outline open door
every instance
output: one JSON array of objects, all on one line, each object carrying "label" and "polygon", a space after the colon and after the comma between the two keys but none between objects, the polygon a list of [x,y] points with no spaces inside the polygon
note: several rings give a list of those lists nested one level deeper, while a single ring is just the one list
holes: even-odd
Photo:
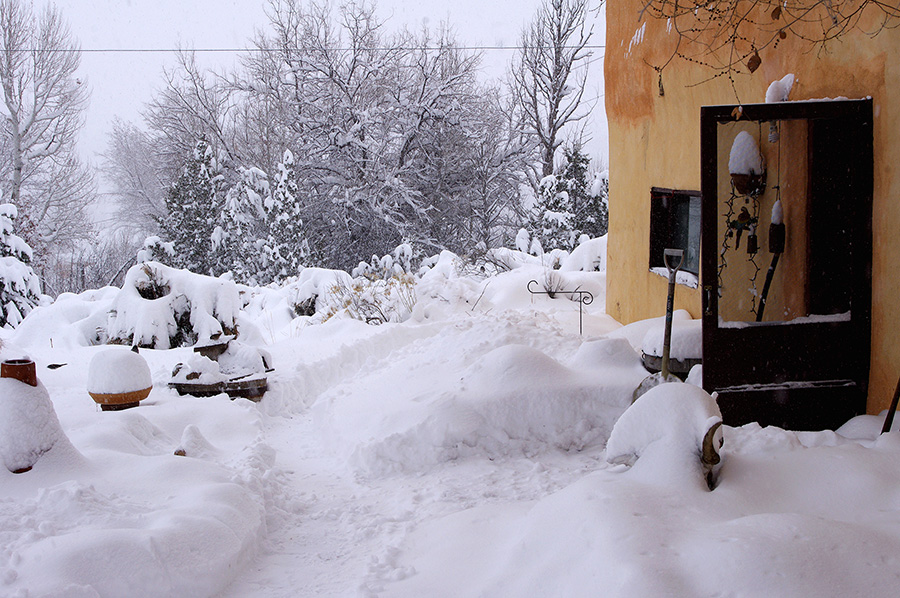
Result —
[{"label": "open door", "polygon": [[871,100],[843,100],[712,107],[701,108],[702,214],[701,228],[703,307],[703,385],[708,392],[719,392],[719,404],[726,423],[737,426],[751,421],[793,429],[832,429],[865,410],[870,352],[873,146]]}]

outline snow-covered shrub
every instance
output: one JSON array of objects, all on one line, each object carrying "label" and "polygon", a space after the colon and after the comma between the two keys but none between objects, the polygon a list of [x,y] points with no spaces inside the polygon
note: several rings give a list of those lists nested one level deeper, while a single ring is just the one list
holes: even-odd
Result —
[{"label": "snow-covered shrub", "polygon": [[128,272],[122,288],[113,301],[107,322],[107,336],[111,344],[128,344],[143,347],[164,349],[176,346],[186,346],[224,335],[237,335],[235,320],[241,304],[237,285],[233,281],[195,274],[185,270],[177,270],[155,262],[134,265]]},{"label": "snow-covered shrub", "polygon": [[393,252],[380,258],[373,255],[370,262],[361,261],[351,272],[352,278],[364,277],[372,279],[389,279],[393,277],[412,273],[414,253],[411,245],[404,243],[395,248]]},{"label": "snow-covered shrub", "polygon": [[330,290],[332,301],[325,315],[326,319],[341,313],[370,324],[381,324],[389,322],[400,322],[408,319],[417,300],[415,286],[416,282],[412,274],[395,274],[389,278],[371,278],[364,276],[358,277],[349,282],[340,279]]},{"label": "snow-covered shrub", "polygon": [[560,270],[565,271],[580,271],[589,272],[596,271],[605,272],[607,265],[607,235],[592,239],[583,237],[577,247],[567,256],[561,261]]},{"label": "snow-covered shrub", "polygon": [[284,287],[288,297],[288,303],[296,316],[313,316],[319,311],[325,310],[327,305],[335,304],[330,295],[332,288],[350,285],[352,281],[349,275],[343,271],[318,268],[304,268],[296,279]]},{"label": "snow-covered shrub", "polygon": [[40,284],[37,276],[29,265],[32,255],[32,249],[24,240],[13,233],[13,222],[17,216],[17,209],[13,204],[0,204],[0,327],[16,327],[39,302]]},{"label": "snow-covered shrub", "polygon": [[136,260],[138,264],[152,261],[163,262],[167,262],[175,256],[174,242],[164,242],[158,235],[152,235],[145,239],[142,249],[138,251]]},{"label": "snow-covered shrub", "polygon": [[370,324],[405,321],[409,316],[417,300],[415,287],[416,279],[412,273],[414,252],[409,244],[401,244],[391,253],[380,258],[373,256],[370,262],[361,262],[352,272],[352,277],[338,277],[328,290],[330,295],[326,301],[328,306],[324,314],[325,320],[341,313]]}]

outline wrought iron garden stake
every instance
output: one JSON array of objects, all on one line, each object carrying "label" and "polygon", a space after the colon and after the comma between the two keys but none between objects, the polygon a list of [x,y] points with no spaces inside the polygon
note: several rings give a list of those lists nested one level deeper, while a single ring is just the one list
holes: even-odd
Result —
[{"label": "wrought iron garden stake", "polygon": [[571,295],[578,294],[579,312],[579,334],[583,336],[583,306],[591,304],[594,298],[591,292],[582,289],[553,291],[552,293],[548,291],[536,291],[531,288],[533,283],[535,285],[541,284],[535,280],[531,280],[527,285],[527,289],[532,295],[541,294],[552,296],[558,294],[562,294]]}]

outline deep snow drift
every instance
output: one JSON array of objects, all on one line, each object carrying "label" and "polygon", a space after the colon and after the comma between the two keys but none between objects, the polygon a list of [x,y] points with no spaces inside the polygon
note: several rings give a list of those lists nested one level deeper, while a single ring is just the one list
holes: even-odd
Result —
[{"label": "deep snow drift", "polygon": [[[112,288],[61,297],[52,305],[35,309],[15,333],[1,332],[0,358],[33,357],[59,423],[55,446],[22,475],[0,468],[0,596],[382,596],[386,597],[539,596],[894,596],[900,575],[900,432],[878,436],[882,419],[864,415],[837,432],[797,433],[751,425],[723,430],[724,444],[714,492],[664,451],[641,449],[657,440],[642,424],[667,432],[673,446],[684,446],[687,425],[667,427],[670,411],[650,408],[628,434],[640,455],[632,466],[607,464],[605,443],[644,375],[638,351],[662,327],[662,318],[622,327],[603,313],[605,274],[564,267],[551,282],[536,258],[506,254],[514,270],[493,276],[468,274],[452,254],[441,255],[415,282],[416,301],[404,322],[373,326],[345,317],[296,316],[297,295],[322,294],[323,272],[281,289],[240,289],[242,306],[235,317],[241,341],[271,356],[270,389],[261,402],[180,396],[167,387],[175,364],[191,360],[191,348],[144,349],[154,388],[137,409],[102,413],[87,394],[88,364],[105,346],[91,346],[120,292]],[[594,292],[595,302],[584,307],[584,336],[579,336],[579,305],[565,294],[532,296],[525,288],[531,279]],[[16,381],[3,380],[0,420],[9,422],[20,413]],[[579,256],[579,264],[603,264],[602,255]]]}]

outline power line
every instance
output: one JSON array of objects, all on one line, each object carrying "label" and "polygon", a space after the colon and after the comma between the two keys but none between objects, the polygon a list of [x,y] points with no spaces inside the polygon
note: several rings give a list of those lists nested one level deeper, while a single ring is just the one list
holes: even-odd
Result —
[{"label": "power line", "polygon": [[[299,47],[287,48],[245,48],[80,48],[56,48],[39,50],[33,49],[21,49],[11,50],[4,48],[0,48],[0,53],[17,52],[29,53],[36,52],[102,54],[131,53],[172,53],[184,51],[199,53],[265,53],[280,52],[285,50],[300,51],[304,49]],[[413,51],[435,51],[451,49],[470,51],[518,51],[521,46],[481,45],[476,46],[406,46],[366,48],[372,51],[394,51],[398,50]],[[587,45],[580,48],[587,50],[594,50],[605,49],[605,45]],[[354,48],[327,48],[328,51],[350,51]],[[576,46],[565,46],[564,49],[576,49]]]}]

